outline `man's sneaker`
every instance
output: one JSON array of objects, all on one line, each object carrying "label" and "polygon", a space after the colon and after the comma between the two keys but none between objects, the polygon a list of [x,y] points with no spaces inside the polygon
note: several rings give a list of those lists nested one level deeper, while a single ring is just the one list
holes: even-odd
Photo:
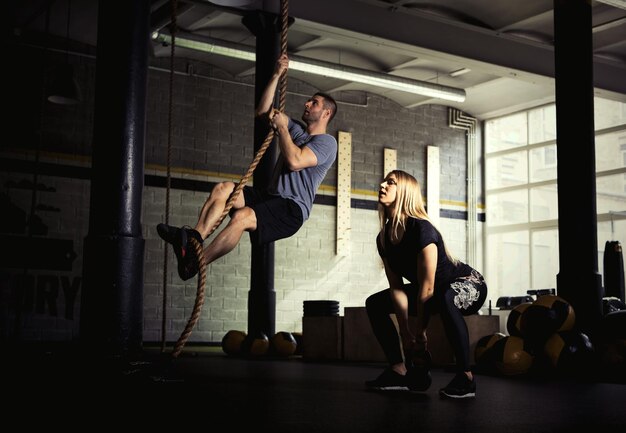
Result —
[{"label": "man's sneaker", "polygon": [[408,388],[405,376],[400,374],[396,372],[390,368],[386,368],[376,379],[365,382],[366,388],[373,390],[408,390]]},{"label": "man's sneaker", "polygon": [[177,270],[180,278],[184,281],[189,279],[196,275],[198,271],[197,256],[189,238],[193,237],[202,244],[202,240],[201,236],[196,230],[186,227],[180,228],[161,223],[157,225],[157,232],[162,239],[172,245],[178,264]]},{"label": "man's sneaker", "polygon": [[476,387],[475,380],[470,380],[462,371],[461,373],[457,373],[450,383],[439,391],[441,397],[450,398],[470,398],[475,397]]}]

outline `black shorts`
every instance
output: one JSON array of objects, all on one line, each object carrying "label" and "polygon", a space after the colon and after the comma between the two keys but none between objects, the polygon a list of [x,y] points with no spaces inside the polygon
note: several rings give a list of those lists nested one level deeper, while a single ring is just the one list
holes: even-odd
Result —
[{"label": "black shorts", "polygon": [[301,209],[295,201],[278,196],[271,195],[248,186],[245,186],[242,191],[246,206],[254,210],[257,222],[257,229],[250,232],[251,241],[258,244],[263,244],[289,237],[296,233],[304,223]]}]

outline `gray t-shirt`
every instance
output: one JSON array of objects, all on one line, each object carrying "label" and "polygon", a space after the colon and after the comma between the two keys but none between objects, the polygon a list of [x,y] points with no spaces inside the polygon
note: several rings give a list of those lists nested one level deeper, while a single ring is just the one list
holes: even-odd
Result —
[{"label": "gray t-shirt", "polygon": [[280,155],[274,170],[273,181],[268,189],[268,193],[293,200],[298,204],[301,209],[305,222],[309,217],[316,192],[327,172],[334,162],[337,154],[337,143],[334,137],[328,134],[309,135],[302,125],[290,118],[288,128],[294,143],[300,147],[305,145],[314,152],[317,158],[317,165],[297,171],[290,171],[284,163],[284,157]]}]

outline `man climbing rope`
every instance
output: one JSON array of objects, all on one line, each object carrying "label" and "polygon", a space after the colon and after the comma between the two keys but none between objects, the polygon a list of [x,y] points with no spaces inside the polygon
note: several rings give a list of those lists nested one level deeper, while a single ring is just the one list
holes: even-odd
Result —
[{"label": "man climbing rope", "polygon": [[[230,211],[231,220],[204,250],[202,258],[207,265],[233,250],[245,231],[249,231],[252,242],[262,244],[293,236],[309,217],[317,189],[335,160],[337,152],[337,143],[334,137],[326,133],[328,124],[336,114],[337,106],[333,98],[323,93],[315,93],[304,105],[304,110],[301,118],[304,125],[273,108],[274,95],[282,74],[286,73],[289,63],[287,55],[283,53],[278,60],[273,74],[261,97],[255,112],[257,117],[266,117],[277,136],[280,152],[270,184],[266,191],[245,186],[234,202]],[[161,223],[156,228],[161,238],[172,245],[178,262],[178,274],[183,281],[192,278],[198,271],[198,261],[190,242],[192,237],[201,243],[210,233],[224,211],[227,201],[237,185],[231,181],[216,184],[204,205],[195,228],[185,226],[180,228]]]}]

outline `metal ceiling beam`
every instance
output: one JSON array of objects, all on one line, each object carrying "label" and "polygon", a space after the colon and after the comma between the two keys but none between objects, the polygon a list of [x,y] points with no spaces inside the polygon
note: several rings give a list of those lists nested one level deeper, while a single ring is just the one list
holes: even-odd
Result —
[{"label": "metal ceiling beam", "polygon": [[[391,41],[499,66],[554,78],[554,50],[552,46],[530,42],[486,29],[481,29],[468,25],[413,11],[396,12],[377,3],[355,0],[318,0],[312,1],[293,2],[290,6],[290,15],[297,19],[305,20],[353,32],[355,38],[365,38],[370,42],[378,42]],[[626,65],[611,61],[595,58],[594,65],[594,87],[626,95]]]},{"label": "metal ceiling beam", "polygon": [[626,0],[595,0],[601,3],[602,3],[618,8],[625,10],[626,10]]}]

